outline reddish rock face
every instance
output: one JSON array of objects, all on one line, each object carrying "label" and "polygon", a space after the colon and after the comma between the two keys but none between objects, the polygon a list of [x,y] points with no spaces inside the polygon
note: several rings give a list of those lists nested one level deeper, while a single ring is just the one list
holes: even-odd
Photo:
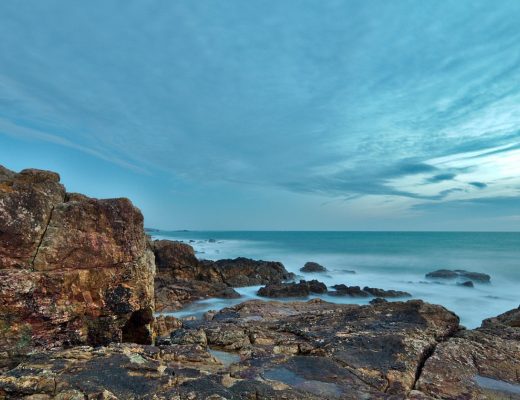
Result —
[{"label": "reddish rock face", "polygon": [[153,254],[144,233],[142,213],[127,199],[96,200],[80,195],[67,195],[56,173],[27,169],[18,174],[0,167],[0,331],[0,351],[12,355],[22,353],[36,345],[51,346],[66,344],[100,344],[123,340],[128,329],[141,330],[144,336],[132,340],[152,342],[149,330],[136,327],[135,323],[147,326],[151,322],[154,304],[153,285],[155,267]]},{"label": "reddish rock face", "polygon": [[36,252],[55,206],[65,200],[65,189],[59,182],[60,178],[58,174],[46,171],[32,170],[24,170],[17,174],[0,166],[0,269],[13,268],[31,269]]}]

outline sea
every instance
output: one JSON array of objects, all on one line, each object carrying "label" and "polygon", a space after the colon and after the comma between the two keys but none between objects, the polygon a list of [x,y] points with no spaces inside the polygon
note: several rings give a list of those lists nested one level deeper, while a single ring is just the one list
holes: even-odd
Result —
[{"label": "sea", "polygon": [[[317,279],[329,286],[341,284],[399,290],[411,293],[414,298],[441,305],[456,313],[461,318],[461,324],[469,328],[479,327],[483,320],[520,306],[520,233],[472,232],[384,232],[264,231],[154,231],[150,233],[154,239],[166,239],[182,241],[192,245],[199,258],[212,260],[241,257],[282,262],[288,271],[293,272],[301,279]],[[261,298],[256,295],[259,286],[235,289],[243,296],[239,299],[207,299],[196,302],[177,312],[171,314],[178,317],[199,316],[209,310],[218,310],[246,300]],[[424,275],[438,269],[464,270],[489,274],[492,278],[490,283],[475,283],[474,287],[463,287],[458,280],[427,279]],[[313,295],[306,299],[289,299],[302,301],[317,297],[331,302],[354,304],[367,304],[371,298],[355,298],[324,295]],[[299,270],[308,261],[318,262],[329,270],[324,273],[303,273]]]}]

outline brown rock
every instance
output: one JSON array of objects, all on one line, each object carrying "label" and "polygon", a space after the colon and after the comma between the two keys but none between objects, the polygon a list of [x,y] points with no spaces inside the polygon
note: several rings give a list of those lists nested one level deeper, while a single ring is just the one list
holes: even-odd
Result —
[{"label": "brown rock", "polygon": [[259,296],[275,298],[292,297],[307,297],[310,293],[322,294],[327,292],[327,288],[325,284],[316,280],[306,281],[301,279],[299,283],[276,283],[267,285],[258,290],[258,294]]},{"label": "brown rock", "polygon": [[[86,347],[33,354],[23,364],[0,376],[0,394],[9,399],[38,395],[63,396],[71,394],[92,398],[108,393],[119,398],[152,399],[250,399],[401,399],[405,398],[428,399],[428,395],[413,388],[424,359],[437,344],[458,329],[458,318],[443,308],[416,301],[389,303],[372,306],[342,305],[313,300],[308,302],[281,303],[277,302],[250,301],[216,313],[210,321],[190,321],[172,335],[172,345],[165,346],[113,345],[96,349]],[[212,348],[220,351],[211,354]]]},{"label": "brown rock", "polygon": [[232,287],[257,285],[280,281],[291,278],[293,275],[287,272],[282,264],[277,262],[258,261],[245,258],[239,258],[232,260],[221,260],[217,261],[203,260],[198,260],[193,249],[190,245],[181,242],[165,240],[160,240],[153,243],[157,266],[157,273],[155,284],[156,310],[161,311],[174,311],[193,301],[210,297],[227,298],[237,298],[241,296]]},{"label": "brown rock", "polygon": [[124,340],[151,342],[149,326],[153,316],[153,278],[155,269],[153,253],[149,250],[143,227],[143,216],[127,199],[98,200],[76,195],[66,196],[57,174],[45,171],[25,170],[18,174],[3,168],[0,172],[0,292],[0,352],[7,352],[11,361],[35,346],[57,346],[65,344],[98,344]]},{"label": "brown rock", "polygon": [[416,385],[416,389],[429,396],[442,399],[520,399],[520,379],[518,371],[520,371],[520,307],[490,319],[484,320],[480,328],[469,331],[461,331],[452,338],[438,345],[432,355],[425,362]]},{"label": "brown rock", "polygon": [[18,174],[1,167],[0,172],[0,269],[15,268],[32,269],[34,258],[55,207],[64,201],[65,195],[65,189],[59,182],[59,175],[51,172],[30,169],[24,170]]}]

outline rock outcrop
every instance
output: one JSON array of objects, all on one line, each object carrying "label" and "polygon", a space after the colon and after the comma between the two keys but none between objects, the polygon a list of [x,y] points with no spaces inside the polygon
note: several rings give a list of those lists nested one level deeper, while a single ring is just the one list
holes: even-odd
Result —
[{"label": "rock outcrop", "polygon": [[193,248],[189,245],[181,242],[165,240],[157,240],[153,244],[157,267],[157,275],[155,281],[156,309],[160,311],[172,311],[180,308],[185,304],[208,297],[235,298],[241,297],[232,287],[251,286],[283,281],[294,277],[288,272],[280,262],[260,261],[243,258],[229,259],[214,261],[197,259]]},{"label": "rock outcrop", "polygon": [[16,173],[1,167],[0,172],[0,332],[0,354],[11,360],[36,346],[52,347],[67,344],[104,344],[126,340],[144,343],[152,340],[149,325],[153,318],[154,298],[153,293],[154,257],[144,233],[142,213],[127,199],[98,200],[75,194],[68,194],[60,183],[59,175],[48,171],[28,170]]},{"label": "rock outcrop", "polygon": [[366,306],[332,304],[319,300],[289,303],[249,301],[217,313],[207,321],[187,321],[171,335],[171,346],[113,345],[96,349],[86,347],[35,354],[0,378],[0,394],[8,399],[35,396],[48,396],[39,398],[100,398],[173,399],[378,399],[405,398],[413,389],[423,362],[436,346],[459,330],[458,317],[443,308],[416,301]]},{"label": "rock outcrop", "polygon": [[425,363],[416,385],[416,389],[433,398],[448,399],[520,399],[520,309],[516,309],[491,319],[485,320],[480,328],[470,331],[461,331],[448,341],[438,345],[432,355]]}]

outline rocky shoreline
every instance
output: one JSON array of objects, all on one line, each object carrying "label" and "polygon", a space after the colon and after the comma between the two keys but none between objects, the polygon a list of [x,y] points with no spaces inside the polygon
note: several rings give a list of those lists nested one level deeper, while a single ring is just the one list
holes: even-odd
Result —
[{"label": "rocky shoreline", "polygon": [[[149,240],[144,231],[142,215],[128,199],[99,200],[67,192],[53,171],[27,170],[17,173],[0,167],[0,399],[428,399],[520,399],[520,308],[484,321],[479,329],[465,330],[456,315],[445,308],[418,300],[386,302],[383,297],[405,298],[405,292],[339,284],[331,291],[318,280],[294,282],[295,277],[278,262],[244,259],[211,261],[198,259],[190,245],[178,242]],[[258,293],[270,297],[304,297],[311,293],[327,293],[334,296],[374,297],[369,306],[334,304],[318,299],[303,302],[247,301],[223,310],[206,313],[202,319],[153,318],[156,311],[175,311],[196,300],[212,297],[238,298],[235,287],[265,285]],[[463,271],[438,270],[427,278],[488,282],[490,277]],[[301,272],[324,272],[326,268],[311,262]]]}]

